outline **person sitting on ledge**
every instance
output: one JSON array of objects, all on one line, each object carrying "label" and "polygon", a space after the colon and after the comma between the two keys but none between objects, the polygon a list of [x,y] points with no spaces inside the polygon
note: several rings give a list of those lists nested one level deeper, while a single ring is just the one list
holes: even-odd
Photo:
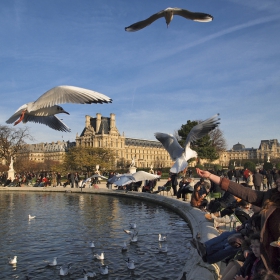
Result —
[{"label": "person sitting on ledge", "polygon": [[276,180],[276,188],[265,191],[259,191],[248,188],[229,180],[226,178],[222,178],[211,173],[197,168],[196,170],[198,175],[203,178],[206,178],[217,184],[221,185],[221,189],[227,191],[236,196],[254,205],[262,208],[260,213],[261,217],[261,226],[260,239],[261,241],[260,256],[266,268],[266,269],[275,271],[277,273],[280,267],[280,251],[278,248],[270,246],[270,243],[277,239],[280,235],[280,227],[275,225],[280,225],[280,178]]}]

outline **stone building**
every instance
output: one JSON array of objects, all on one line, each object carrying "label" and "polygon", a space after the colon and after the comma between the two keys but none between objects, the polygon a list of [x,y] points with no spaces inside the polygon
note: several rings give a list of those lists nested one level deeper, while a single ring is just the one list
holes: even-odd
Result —
[{"label": "stone building", "polygon": [[156,140],[149,140],[130,138],[125,137],[124,133],[120,134],[116,126],[115,114],[111,113],[109,117],[103,117],[100,113],[96,113],[96,118],[86,115],[85,118],[85,127],[80,136],[76,134],[76,146],[89,147],[98,147],[114,149],[116,153],[116,164],[122,162],[131,162],[132,158],[134,158],[136,167],[141,168],[139,167],[145,168],[150,167],[152,164],[154,168],[165,167],[171,167],[173,163],[167,151],[165,150],[160,142]]},{"label": "stone building", "polygon": [[241,166],[241,162],[244,160],[251,160],[256,161],[260,164],[272,159],[280,159],[280,145],[277,139],[273,139],[271,140],[261,140],[261,144],[260,142],[259,148],[245,148],[245,146],[239,143],[233,145],[232,149],[229,150],[222,153],[221,154],[219,159],[222,166],[228,166],[230,162],[230,161],[234,161],[236,164],[236,166]]}]

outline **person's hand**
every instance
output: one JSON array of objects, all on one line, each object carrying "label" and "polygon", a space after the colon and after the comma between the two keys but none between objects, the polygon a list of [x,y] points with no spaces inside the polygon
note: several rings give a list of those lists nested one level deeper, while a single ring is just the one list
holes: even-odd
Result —
[{"label": "person's hand", "polygon": [[237,275],[233,278],[236,280],[247,280],[248,278],[248,276],[245,277],[245,278],[241,275]]},{"label": "person's hand", "polygon": [[202,170],[198,168],[196,168],[196,171],[199,176],[203,178],[208,178],[209,177],[211,173],[207,171]]}]

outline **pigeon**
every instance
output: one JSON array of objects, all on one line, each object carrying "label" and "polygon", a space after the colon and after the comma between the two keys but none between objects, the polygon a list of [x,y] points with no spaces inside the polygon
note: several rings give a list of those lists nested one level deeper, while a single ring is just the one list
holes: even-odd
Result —
[{"label": "pigeon", "polygon": [[124,252],[128,251],[127,250],[127,245],[125,241],[124,241],[121,251]]},{"label": "pigeon", "polygon": [[90,90],[73,86],[58,86],[49,90],[39,97],[36,101],[25,104],[18,108],[16,112],[5,122],[9,124],[15,122],[14,125],[16,125],[22,121],[23,123],[32,122],[44,124],[55,130],[67,132],[71,131],[69,127],[68,127],[58,118],[54,115],[61,113],[70,114],[61,107],[56,104],[73,103],[77,104],[106,103],[111,103],[112,99],[100,93]]},{"label": "pigeon", "polygon": [[104,260],[105,258],[103,251],[100,255],[96,254],[94,254],[94,258],[98,259],[99,260]]},{"label": "pigeon", "polygon": [[165,235],[159,234],[158,239],[159,242],[165,242],[167,238],[167,236]]},{"label": "pigeon", "polygon": [[127,266],[127,268],[131,270],[135,269],[135,267],[134,260],[130,260],[129,257],[126,261],[125,259]]},{"label": "pigeon", "polygon": [[28,218],[29,216],[29,220],[36,218],[36,216],[32,216],[29,214]]},{"label": "pigeon", "polygon": [[90,247],[92,248],[96,248],[95,247],[94,241],[91,241],[90,243]]},{"label": "pigeon", "polygon": [[162,17],[164,17],[166,21],[167,27],[167,29],[169,25],[172,20],[174,15],[178,15],[191,20],[199,22],[209,22],[213,20],[213,16],[212,16],[208,14],[197,12],[192,12],[185,9],[177,8],[170,8],[170,7],[155,14],[144,20],[135,23],[127,27],[125,27],[125,31],[132,32],[140,30],[146,27],[158,19]]},{"label": "pigeon", "polygon": [[101,275],[107,275],[108,273],[108,266],[106,265],[102,265],[104,266],[99,266],[99,271]]},{"label": "pigeon", "polygon": [[9,264],[13,264],[11,265],[16,264],[17,264],[17,256],[12,257],[14,258],[9,258]]},{"label": "pigeon", "polygon": [[57,257],[54,257],[53,261],[48,264],[48,266],[56,266],[57,264]]},{"label": "pigeon", "polygon": [[96,276],[96,273],[94,272],[87,272],[84,268],[83,270],[83,274],[88,277],[91,277],[92,278]]},{"label": "pigeon", "polygon": [[188,165],[187,161],[191,158],[197,157],[197,152],[190,148],[191,143],[201,138],[206,135],[217,127],[220,119],[218,118],[219,114],[217,114],[212,117],[205,120],[199,123],[191,129],[186,139],[185,148],[182,148],[175,137],[173,135],[164,133],[155,133],[156,140],[159,140],[170,155],[173,161],[175,161],[174,165],[171,167],[170,172],[173,173],[178,173],[184,170]]}]

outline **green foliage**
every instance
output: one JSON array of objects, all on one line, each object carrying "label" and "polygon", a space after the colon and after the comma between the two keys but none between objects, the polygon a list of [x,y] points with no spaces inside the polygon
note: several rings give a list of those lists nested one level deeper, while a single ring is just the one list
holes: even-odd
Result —
[{"label": "green foliage", "polygon": [[214,167],[213,167],[215,171],[222,170],[223,169],[221,165],[217,164],[215,164]]},{"label": "green foliage", "polygon": [[280,163],[276,163],[275,166],[278,171],[280,168]]},{"label": "green foliage", "polygon": [[250,170],[252,172],[254,172],[256,168],[256,164],[255,163],[251,161],[248,161],[244,163],[244,169],[246,169],[246,168]]},{"label": "green foliage", "polygon": [[[197,153],[199,158],[203,159],[207,159],[211,161],[218,159],[219,156],[215,147],[214,147],[209,135],[205,135],[205,136],[192,143],[191,144],[191,149],[195,150]],[[180,129],[178,130],[178,134],[181,138],[180,144],[183,146],[190,131],[194,126],[198,124],[198,122],[188,120],[186,124],[182,125]]]},{"label": "green foliage", "polygon": [[65,156],[64,165],[66,170],[71,171],[85,170],[88,172],[95,169],[97,164],[101,169],[109,170],[114,168],[115,162],[115,155],[113,151],[109,149],[103,148],[76,147],[71,147]]},{"label": "green foliage", "polygon": [[263,169],[268,170],[272,170],[273,168],[273,164],[270,162],[265,162],[263,166]]}]

